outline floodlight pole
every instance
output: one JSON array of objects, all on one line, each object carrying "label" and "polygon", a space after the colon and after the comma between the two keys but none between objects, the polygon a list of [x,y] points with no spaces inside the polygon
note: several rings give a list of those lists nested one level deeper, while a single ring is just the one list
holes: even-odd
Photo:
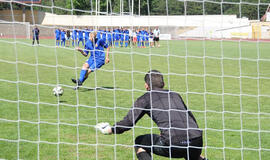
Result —
[{"label": "floodlight pole", "polygon": [[133,17],[134,11],[134,0],[132,0],[132,3],[131,14]]},{"label": "floodlight pole", "polygon": [[140,15],[140,0],[139,0],[138,13],[139,17]]},{"label": "floodlight pole", "polygon": [[91,16],[93,12],[93,4],[92,0],[90,0],[91,12]]},{"label": "floodlight pole", "polygon": [[119,0],[119,6],[120,4],[119,11],[120,17],[122,14],[120,13],[122,13],[121,9],[122,11],[122,4],[121,0]]},{"label": "floodlight pole", "polygon": [[25,23],[26,17],[26,10],[24,5],[22,5],[22,19],[23,23]]}]

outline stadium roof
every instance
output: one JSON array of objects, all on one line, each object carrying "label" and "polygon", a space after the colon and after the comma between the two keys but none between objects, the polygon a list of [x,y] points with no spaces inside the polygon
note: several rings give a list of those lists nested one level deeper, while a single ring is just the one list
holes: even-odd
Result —
[{"label": "stadium roof", "polygon": [[249,23],[248,18],[237,18],[236,15],[202,15],[178,16],[103,16],[101,15],[97,16],[79,15],[81,16],[73,15],[58,15],[49,13],[45,13],[45,16],[41,24],[43,25],[64,26],[208,26],[229,27],[243,25],[248,25]]}]

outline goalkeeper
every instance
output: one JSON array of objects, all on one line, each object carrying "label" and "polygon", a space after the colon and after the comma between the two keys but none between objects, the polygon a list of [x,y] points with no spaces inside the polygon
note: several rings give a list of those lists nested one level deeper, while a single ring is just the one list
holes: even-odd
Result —
[{"label": "goalkeeper", "polygon": [[107,123],[100,123],[96,125],[96,128],[104,134],[121,134],[124,132],[129,130],[146,114],[156,123],[160,130],[160,135],[154,134],[147,134],[136,137],[135,142],[135,149],[136,155],[139,160],[151,160],[151,153],[165,157],[178,158],[184,158],[187,160],[200,160],[205,159],[200,156],[203,144],[202,132],[199,128],[195,118],[191,112],[187,108],[184,102],[179,94],[163,89],[164,85],[163,76],[158,70],[151,70],[145,76],[145,87],[147,92],[136,100],[133,107],[122,120],[118,122],[112,127]]},{"label": "goalkeeper", "polygon": [[[97,39],[96,37],[97,33],[95,32],[91,32],[90,35],[89,40],[86,42],[84,50],[78,47],[77,49],[83,56],[87,57],[90,51],[90,56],[88,60],[84,63],[80,73],[80,76],[78,80],[74,79],[71,79],[73,83],[77,84],[78,85],[74,88],[75,90],[79,88],[88,77],[89,74],[100,68],[106,63],[106,64],[109,63],[109,49],[108,44],[103,40],[105,39]],[[105,57],[104,48],[107,48],[106,56]]]},{"label": "goalkeeper", "polygon": [[39,44],[39,32],[40,32],[37,26],[34,26],[36,27],[32,30],[33,36],[32,46],[33,45],[34,45],[36,39],[38,46]]}]

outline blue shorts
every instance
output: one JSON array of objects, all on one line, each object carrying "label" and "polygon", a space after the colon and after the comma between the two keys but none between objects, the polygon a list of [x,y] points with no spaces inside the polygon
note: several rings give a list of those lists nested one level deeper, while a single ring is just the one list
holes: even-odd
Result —
[{"label": "blue shorts", "polygon": [[91,71],[94,71],[102,67],[105,63],[104,64],[105,58],[106,57],[102,58],[94,59],[95,58],[91,56],[91,57],[85,62],[89,64],[89,67]]},{"label": "blue shorts", "polygon": [[108,40],[108,43],[111,47],[112,43],[112,40],[110,40],[112,39]]},{"label": "blue shorts", "polygon": [[56,40],[60,40],[60,37],[56,37]]},{"label": "blue shorts", "polygon": [[33,36],[33,40],[39,40],[39,36]]}]

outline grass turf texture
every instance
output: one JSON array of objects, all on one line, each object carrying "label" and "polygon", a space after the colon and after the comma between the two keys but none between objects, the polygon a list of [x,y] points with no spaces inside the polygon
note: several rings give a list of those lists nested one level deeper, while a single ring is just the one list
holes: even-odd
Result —
[{"label": "grass turf texture", "polygon": [[[270,127],[269,123],[270,119],[270,79],[270,53],[269,43],[242,42],[196,41],[161,41],[161,48],[143,49],[118,48],[111,50],[110,58],[111,62],[100,70],[90,75],[81,89],[77,91],[73,91],[71,79],[79,76],[80,69],[86,58],[70,48],[54,48],[54,40],[41,40],[41,46],[31,46],[31,41],[18,39],[16,44],[13,40],[0,39],[0,86],[1,90],[0,97],[0,159],[38,159],[58,159],[77,159],[77,154],[82,159],[112,159],[116,157],[120,160],[132,159],[135,155],[132,146],[136,136],[143,134],[151,133],[152,121],[146,116],[139,121],[135,128],[121,135],[102,135],[95,130],[93,126],[98,122],[107,122],[111,124],[122,119],[137,98],[144,93],[144,73],[151,69],[157,69],[164,73],[166,88],[180,93],[188,106],[193,112],[201,129],[204,129],[204,147],[203,153],[210,159],[240,159],[251,160],[260,158],[266,160],[270,159]],[[64,95],[58,99],[53,95],[52,90],[59,83],[64,89]],[[167,159],[155,155],[154,159]],[[152,133],[159,133],[158,129],[154,128]],[[19,138],[20,143],[16,143]]]}]

